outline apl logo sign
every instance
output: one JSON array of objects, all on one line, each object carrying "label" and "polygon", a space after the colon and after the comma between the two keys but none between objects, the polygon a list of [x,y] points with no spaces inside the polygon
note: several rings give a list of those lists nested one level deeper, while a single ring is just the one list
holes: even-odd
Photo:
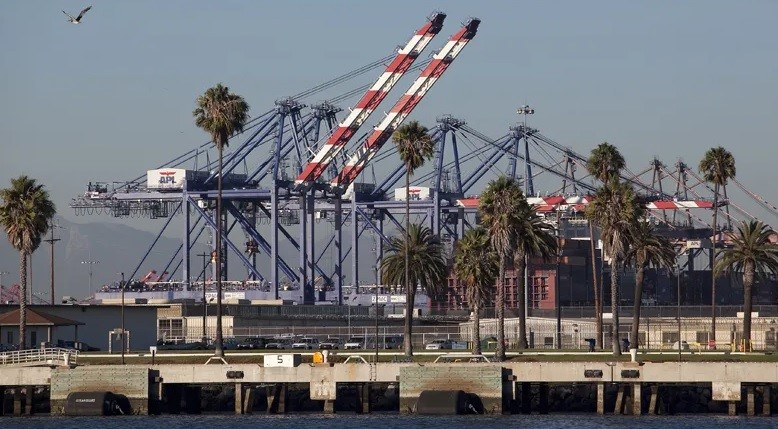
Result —
[{"label": "apl logo sign", "polygon": [[420,196],[421,190],[421,189],[410,188],[408,191],[409,191],[408,199],[411,200],[420,200],[421,194]]},{"label": "apl logo sign", "polygon": [[163,171],[158,174],[160,174],[159,183],[160,185],[171,184],[176,184],[175,176],[176,172],[174,171]]}]

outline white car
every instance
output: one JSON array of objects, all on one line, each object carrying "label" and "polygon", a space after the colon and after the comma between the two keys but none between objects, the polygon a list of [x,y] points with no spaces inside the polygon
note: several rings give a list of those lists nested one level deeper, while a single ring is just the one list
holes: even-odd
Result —
[{"label": "white car", "polygon": [[437,350],[450,349],[452,348],[452,344],[451,340],[445,339],[437,339],[425,345],[425,350]]},{"label": "white car", "polygon": [[364,347],[365,341],[363,337],[351,337],[343,346],[345,350],[363,349]]},{"label": "white car", "polygon": [[309,337],[303,337],[296,340],[292,343],[292,349],[306,349],[310,350],[311,349],[318,348],[319,342],[317,339]]},{"label": "white car", "polygon": [[342,346],[342,342],[340,338],[327,338],[319,343],[319,348],[323,350],[327,350],[338,349]]}]

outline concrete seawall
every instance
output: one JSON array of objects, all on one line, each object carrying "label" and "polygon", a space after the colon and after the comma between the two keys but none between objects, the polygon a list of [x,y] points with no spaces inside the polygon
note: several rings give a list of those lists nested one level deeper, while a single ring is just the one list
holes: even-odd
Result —
[{"label": "concrete seawall", "polygon": [[187,402],[186,409],[195,412],[200,409],[201,386],[223,385],[234,389],[236,413],[250,412],[255,388],[267,389],[268,409],[272,412],[284,412],[288,385],[307,386],[310,400],[322,401],[324,411],[335,412],[339,386],[355,386],[359,403],[356,409],[370,411],[370,386],[399,386],[399,412],[412,412],[419,396],[423,390],[462,390],[479,398],[486,413],[526,412],[534,408],[541,412],[549,410],[549,404],[561,403],[549,386],[591,386],[585,391],[576,389],[560,390],[562,396],[581,395],[596,397],[596,413],[629,410],[631,414],[656,411],[665,387],[694,386],[704,398],[695,400],[721,403],[731,414],[737,412],[738,405],[749,413],[771,414],[772,387],[778,383],[778,365],[773,362],[666,362],[662,363],[610,362],[535,362],[459,363],[347,363],[302,364],[286,367],[266,367],[256,364],[222,365],[90,365],[73,368],[25,367],[0,367],[0,387],[13,393],[35,386],[48,388],[52,414],[60,413],[69,392],[106,391],[124,395],[130,400],[133,414],[157,413],[168,402]]}]

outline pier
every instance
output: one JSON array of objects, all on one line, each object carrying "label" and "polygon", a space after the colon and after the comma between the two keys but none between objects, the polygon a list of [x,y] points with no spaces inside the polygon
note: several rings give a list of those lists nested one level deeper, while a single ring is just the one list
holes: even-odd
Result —
[{"label": "pier", "polygon": [[[31,412],[33,401],[47,398],[26,396],[40,386],[49,392],[50,413],[62,414],[69,393],[103,391],[126,396],[132,414],[143,414],[182,411],[200,413],[202,387],[217,385],[235,388],[235,413],[252,413],[255,396],[260,393],[267,397],[267,412],[288,413],[287,396],[290,386],[307,386],[309,399],[323,402],[323,412],[337,412],[335,405],[340,385],[356,386],[355,410],[370,413],[370,392],[374,387],[391,385],[399,390],[399,412],[415,412],[416,402],[423,391],[463,391],[478,398],[482,413],[549,413],[549,387],[557,385],[581,386],[596,391],[596,407],[590,410],[600,414],[619,413],[637,415],[658,413],[662,396],[681,386],[701,386],[710,391],[711,400],[724,404],[729,415],[736,415],[739,409],[745,414],[770,416],[773,386],[778,382],[778,366],[773,362],[562,362],[512,362],[494,363],[474,360],[463,354],[462,362],[370,363],[360,359],[351,359],[346,363],[300,363],[299,355],[265,355],[267,357],[290,362],[286,367],[263,364],[171,364],[149,365],[18,366],[0,366],[1,390],[9,392],[12,399],[5,399],[2,412],[22,414]],[[612,396],[606,400],[606,391],[615,392],[615,404]]]}]

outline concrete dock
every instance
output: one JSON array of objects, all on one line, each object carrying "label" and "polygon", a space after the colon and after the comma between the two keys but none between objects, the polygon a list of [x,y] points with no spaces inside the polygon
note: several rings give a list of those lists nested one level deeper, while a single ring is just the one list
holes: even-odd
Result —
[{"label": "concrete dock", "polygon": [[[271,387],[268,394],[268,410],[283,412],[283,397],[289,384],[308,384],[310,399],[324,401],[324,411],[333,411],[339,384],[358,385],[369,398],[370,385],[395,384],[399,386],[400,412],[413,412],[416,401],[423,390],[460,390],[479,396],[485,413],[504,413],[527,409],[527,396],[531,386],[537,388],[535,401],[540,412],[547,406],[548,386],[556,384],[574,385],[583,383],[597,387],[597,413],[622,412],[639,415],[647,408],[651,414],[656,408],[660,387],[694,384],[708,386],[713,401],[728,403],[729,414],[735,414],[739,403],[744,402],[748,414],[771,415],[772,386],[778,383],[778,365],[773,362],[517,362],[494,363],[482,362],[426,363],[299,363],[299,359],[288,367],[274,367],[257,364],[205,365],[163,364],[159,365],[87,365],[72,367],[0,367],[0,388],[16,391],[34,386],[44,386],[50,388],[51,414],[61,413],[63,404],[69,393],[79,391],[108,391],[128,396],[134,413],[143,414],[159,412],[154,405],[167,397],[197,399],[199,388],[206,385],[235,385],[236,413],[251,412],[247,399],[258,386]],[[605,386],[618,388],[616,408],[610,411],[605,408]],[[754,388],[763,399],[760,408],[755,402]]]}]

